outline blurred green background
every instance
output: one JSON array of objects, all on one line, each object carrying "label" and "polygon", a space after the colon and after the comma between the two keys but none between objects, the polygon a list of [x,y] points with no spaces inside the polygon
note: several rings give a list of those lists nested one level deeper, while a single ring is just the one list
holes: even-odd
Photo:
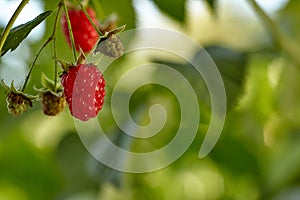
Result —
[{"label": "blurred green background", "polygon": [[[180,121],[180,111],[175,96],[167,89],[154,84],[142,87],[135,92],[131,99],[129,108],[133,118],[140,124],[149,123],[148,110],[153,103],[160,103],[167,109],[168,117],[166,125],[159,135],[148,140],[134,140],[127,137],[116,126],[110,110],[110,98],[113,87],[119,77],[137,63],[150,62],[162,63],[174,68],[187,77],[197,93],[201,110],[201,119],[196,139],[183,156],[166,168],[154,172],[141,174],[122,173],[102,165],[89,154],[78,137],[73,120],[67,108],[58,116],[52,118],[42,114],[40,102],[35,102],[33,108],[16,117],[9,115],[6,108],[4,89],[0,86],[0,200],[36,200],[45,199],[84,200],[113,199],[168,199],[207,200],[228,199],[232,200],[257,199],[293,200],[300,199],[300,63],[290,54],[299,55],[300,37],[300,0],[262,0],[258,2],[285,37],[280,43],[263,21],[257,11],[245,0],[119,0],[90,0],[90,5],[95,8],[100,22],[113,13],[119,16],[119,25],[126,24],[128,29],[143,27],[155,27],[172,29],[184,33],[204,46],[217,65],[224,80],[228,99],[228,108],[226,122],[220,139],[210,154],[203,159],[198,159],[198,152],[210,119],[210,106],[209,95],[200,76],[196,76],[191,66],[171,56],[167,58],[152,53],[125,56],[112,64],[104,74],[107,84],[107,95],[104,108],[99,117],[100,122],[109,132],[117,145],[129,140],[131,150],[138,152],[146,152],[162,147],[172,139]],[[6,53],[0,60],[0,77],[8,84],[14,79],[17,86],[21,86],[33,57],[52,32],[55,14],[52,14],[30,34],[15,51]],[[52,46],[50,45],[43,51],[35,67],[26,92],[36,94],[32,86],[40,87],[41,72],[53,78],[54,66]],[[36,1],[32,0],[24,10],[16,24],[25,23],[44,11],[57,8],[57,0]],[[2,30],[20,1],[14,0],[0,0],[0,30]],[[57,34],[58,58],[72,61],[72,53],[59,27]],[[285,38],[298,48],[283,47]]]}]

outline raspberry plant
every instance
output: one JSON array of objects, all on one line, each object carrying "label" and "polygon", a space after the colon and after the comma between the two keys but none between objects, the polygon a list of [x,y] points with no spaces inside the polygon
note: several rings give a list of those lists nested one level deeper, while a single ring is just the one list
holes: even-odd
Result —
[{"label": "raspberry plant", "polygon": [[[281,31],[268,15],[256,4],[256,0],[246,0],[262,20],[269,35],[252,27],[253,23],[233,12],[229,15],[239,20],[230,17],[231,24],[226,31],[218,33],[209,30],[201,32],[214,38],[221,35],[220,40],[214,40],[214,46],[205,49],[216,63],[224,80],[228,96],[233,96],[231,102],[236,103],[236,96],[241,92],[250,96],[245,105],[239,106],[238,110],[231,110],[222,138],[208,159],[200,160],[196,158],[194,149],[198,148],[198,138],[173,167],[163,169],[158,173],[149,173],[137,175],[125,174],[126,178],[121,180],[123,173],[116,174],[115,170],[106,168],[92,160],[76,134],[69,134],[53,147],[49,161],[43,150],[30,145],[36,141],[23,141],[24,135],[35,130],[29,126],[40,119],[26,115],[38,100],[42,105],[43,112],[47,115],[58,115],[65,105],[72,115],[84,121],[93,116],[88,112],[79,116],[73,105],[82,110],[87,109],[79,104],[88,100],[78,98],[78,103],[72,98],[66,101],[66,93],[70,96],[75,96],[63,88],[70,88],[73,82],[61,85],[62,79],[76,75],[76,70],[88,69],[97,74],[103,73],[93,69],[94,63],[78,62],[79,47],[73,25],[67,20],[64,2],[60,0],[52,0],[38,1],[45,3],[46,8],[58,3],[55,10],[46,11],[33,20],[23,25],[10,29],[18,14],[29,0],[18,0],[21,4],[0,37],[0,50],[1,56],[17,48],[19,43],[26,38],[30,31],[42,21],[49,20],[48,16],[57,17],[57,21],[46,28],[53,29],[54,34],[47,32],[49,39],[41,42],[41,48],[29,66],[30,72],[23,87],[17,87],[16,81],[5,84],[9,112],[14,115],[24,114],[27,122],[1,118],[0,166],[3,173],[0,184],[0,199],[73,199],[81,198],[96,199],[96,193],[104,194],[97,198],[112,199],[126,197],[133,199],[212,199],[239,199],[246,197],[257,199],[280,199],[299,198],[299,141],[298,136],[300,124],[299,120],[299,72],[289,63],[296,61],[296,69],[300,64],[299,43],[296,38],[299,33],[299,0],[285,0],[289,7],[271,15],[276,16],[276,23],[285,30]],[[81,47],[85,54],[96,52],[108,56],[121,56],[122,47],[116,39],[118,35],[108,33],[117,28],[114,16],[100,23],[93,20],[93,16],[89,14],[88,20],[98,35],[98,41],[87,51]],[[122,20],[126,18],[127,27],[132,28],[135,21],[132,4],[144,1],[118,0],[92,0],[101,3],[105,12],[100,12],[95,3],[86,7],[73,0],[73,4],[66,2],[67,11],[74,10],[90,13],[88,7],[96,10],[95,16],[104,19],[103,13],[116,11]],[[131,144],[130,138],[117,128],[109,136],[115,144],[121,147],[126,146],[135,152],[144,152],[148,145],[153,151],[170,141],[171,130],[175,129],[176,117],[168,115],[168,119],[172,124],[172,128],[164,127],[162,137],[150,138],[149,144],[145,139],[139,146],[139,141]],[[152,0],[156,7],[181,24],[190,16],[186,14],[185,0]],[[130,111],[139,111],[132,115],[134,120],[142,118],[146,99],[154,100],[168,93],[157,87],[147,88],[145,93],[137,92],[130,105]],[[159,63],[173,67],[186,76],[197,91],[201,92],[203,88],[199,83],[194,70],[189,70],[189,65],[175,61],[163,60]],[[253,42],[251,48],[241,41],[238,45],[243,46],[243,51],[233,52],[230,45],[233,40],[244,37],[231,29],[243,29],[245,25],[246,30],[255,29],[246,38]],[[210,112],[201,106],[201,125],[198,132],[204,132],[207,126],[205,120],[209,121]],[[204,0],[191,3],[207,2],[214,14],[213,25],[218,19],[217,10],[219,6],[217,0]],[[66,19],[65,24],[68,36],[64,38],[57,37],[62,31],[60,24],[64,15]],[[113,154],[120,161],[133,166],[140,163],[133,163],[125,157]],[[96,97],[98,92],[103,100],[104,94],[92,87],[90,95]],[[110,184],[104,184],[108,180],[119,187],[126,184],[121,190],[113,189]],[[102,145],[97,145],[103,153],[111,153]],[[188,29],[191,23],[180,26],[180,31]],[[220,48],[218,41],[226,43],[228,48]],[[204,95],[199,95],[199,101],[210,100]],[[243,88],[245,73],[249,88]],[[227,27],[223,20],[218,22],[216,26]],[[205,30],[205,25],[197,24],[195,28]],[[56,138],[59,133],[49,131],[51,137]],[[111,128],[110,119],[101,121]],[[268,52],[274,41],[275,52]],[[256,36],[262,36],[268,44],[260,43],[261,38]],[[70,178],[61,183],[62,175]],[[36,125],[46,130],[45,123]],[[35,92],[31,88],[35,83],[38,87]],[[35,77],[41,77],[41,89],[38,81]],[[253,47],[257,47],[259,51],[253,54]],[[110,82],[110,77],[104,73],[105,79]],[[244,1],[231,1],[236,5]],[[247,56],[251,56],[251,63],[246,60]],[[62,168],[63,173],[56,171],[58,167]],[[48,77],[38,72],[40,68]],[[54,120],[44,120],[52,125]],[[68,65],[64,65],[62,59],[67,60]],[[76,80],[80,81],[80,76],[77,72]],[[8,1],[1,1],[0,7],[5,9],[2,3]],[[57,64],[62,62],[63,70]],[[88,173],[81,172],[88,167]],[[90,106],[96,109],[99,104]],[[41,59],[46,61],[38,65]],[[224,41],[227,36],[231,41]],[[174,45],[181,44],[174,40]],[[44,45],[51,48],[44,50]],[[51,142],[46,141],[47,148]],[[155,76],[161,75],[153,72]],[[95,110],[92,114],[100,112]],[[203,55],[203,51],[197,55]],[[241,20],[242,24],[236,23]]]},{"label": "raspberry plant", "polygon": [[[11,29],[16,19],[29,0],[23,0],[17,9],[1,35],[0,46],[1,57],[10,50],[16,49],[21,42],[25,39],[32,29],[45,20],[50,14],[55,13],[55,19],[52,33],[49,37],[42,45],[35,56],[31,64],[23,85],[21,88],[16,88],[12,82],[10,87],[5,84],[2,79],[2,84],[6,91],[7,95],[6,100],[7,102],[8,112],[14,115],[18,115],[27,110],[28,108],[33,106],[33,101],[37,100],[41,101],[43,113],[50,116],[54,116],[63,111],[66,102],[68,103],[71,114],[82,121],[86,121],[90,118],[96,117],[103,105],[105,93],[105,82],[102,74],[94,63],[84,63],[85,54],[91,53],[96,44],[101,46],[104,40],[108,40],[112,37],[113,46],[115,42],[117,47],[96,51],[108,56],[119,57],[123,54],[124,48],[122,43],[116,35],[120,31],[124,30],[124,26],[117,28],[116,23],[116,17],[110,17],[103,23],[99,23],[97,19],[97,14],[92,7],[88,6],[88,1],[81,2],[77,0],[73,2],[65,0],[60,0],[55,11],[50,10],[43,13],[31,21]],[[44,49],[51,42],[53,46],[53,59],[54,73],[53,80],[47,77],[43,73],[41,80],[42,88],[34,88],[37,94],[27,94],[25,91],[33,70],[40,55]],[[64,62],[58,59],[56,35],[58,27],[61,27],[61,31],[65,36],[66,48],[71,47],[74,59],[74,64],[71,62]],[[85,90],[87,96],[76,95],[78,90]],[[58,63],[62,64],[62,72],[58,69]],[[82,79],[76,79],[76,77],[82,77]],[[82,53],[77,57],[79,51]],[[70,63],[67,65],[61,63]],[[61,72],[62,76],[58,77]]]}]

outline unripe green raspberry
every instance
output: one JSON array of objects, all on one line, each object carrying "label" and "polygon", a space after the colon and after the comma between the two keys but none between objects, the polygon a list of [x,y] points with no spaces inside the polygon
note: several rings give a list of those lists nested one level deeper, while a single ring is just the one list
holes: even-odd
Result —
[{"label": "unripe green raspberry", "polygon": [[28,98],[21,94],[18,94],[12,91],[13,92],[9,92],[6,99],[8,111],[9,113],[14,115],[16,116],[20,114],[26,110],[29,106],[32,107],[32,101]]},{"label": "unripe green raspberry", "polygon": [[96,49],[95,48],[95,52],[98,52],[110,57],[117,58],[123,55],[124,53],[124,47],[121,40],[120,39],[117,35],[112,35],[109,37],[104,39],[99,42]]},{"label": "unripe green raspberry", "polygon": [[62,112],[65,106],[66,102],[62,87],[59,81],[57,79],[56,85],[53,80],[49,79],[45,74],[42,74],[41,81],[41,83],[43,87],[38,89],[39,88],[34,87],[35,90],[40,93],[40,96],[42,108],[44,114],[50,116],[54,116]]},{"label": "unripe green raspberry", "polygon": [[101,40],[100,41],[97,46],[95,50],[95,52],[99,52],[107,56],[117,58],[123,55],[124,53],[124,47],[120,39],[117,35],[114,34],[109,37],[105,38]]},{"label": "unripe green raspberry", "polygon": [[45,93],[41,94],[41,100],[43,112],[45,115],[54,116],[63,111],[66,103],[64,95],[60,96],[55,95],[50,92]]}]

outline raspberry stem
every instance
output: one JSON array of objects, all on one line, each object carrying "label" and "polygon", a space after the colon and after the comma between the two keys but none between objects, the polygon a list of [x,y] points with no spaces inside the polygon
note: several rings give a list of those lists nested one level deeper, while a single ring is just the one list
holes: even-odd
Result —
[{"label": "raspberry stem", "polygon": [[30,76],[32,71],[39,56],[42,51],[49,43],[52,39],[51,37],[47,39],[47,40],[39,50],[35,56],[33,61],[31,65],[28,73],[25,79],[25,81],[21,90],[23,93],[26,87]]},{"label": "raspberry stem", "polygon": [[21,90],[23,93],[26,88],[28,82],[31,74],[35,65],[36,62],[39,56],[45,47],[52,41],[54,41],[54,49],[55,67],[55,80],[54,91],[56,91],[56,87],[57,71],[56,54],[56,46],[55,41],[56,41],[55,37],[56,31],[57,26],[60,13],[61,7],[62,6],[59,2],[57,13],[56,16],[53,30],[51,35],[50,36],[42,46],[39,50],[35,56],[33,61],[31,65],[28,73],[25,79],[25,81]]},{"label": "raspberry stem", "polygon": [[55,20],[54,26],[52,34],[53,38],[53,46],[54,62],[54,88],[53,88],[56,93],[57,85],[57,80],[58,72],[57,74],[58,66],[56,59],[57,60],[56,40],[56,32],[59,19],[60,13],[62,7],[61,4],[59,4],[57,14]]},{"label": "raspberry stem", "polygon": [[22,1],[19,5],[10,19],[2,34],[0,38],[0,55],[2,50],[2,49],[11,29],[15,21],[25,6],[29,1],[30,0],[22,0]]},{"label": "raspberry stem", "polygon": [[100,36],[103,36],[102,32],[101,32],[94,22],[91,18],[89,14],[88,13],[85,8],[80,1],[81,0],[76,0],[77,2],[80,6],[84,13],[88,19],[89,21]]},{"label": "raspberry stem", "polygon": [[66,17],[66,19],[68,27],[71,43],[72,48],[73,52],[74,59],[74,63],[76,63],[77,59],[75,44],[73,33],[70,20],[68,12],[68,8],[67,8],[65,0],[61,0],[61,1],[63,5]]}]

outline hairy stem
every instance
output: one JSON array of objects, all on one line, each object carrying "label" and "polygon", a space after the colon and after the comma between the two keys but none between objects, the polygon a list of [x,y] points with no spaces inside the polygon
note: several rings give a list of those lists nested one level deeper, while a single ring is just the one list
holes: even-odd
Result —
[{"label": "hairy stem", "polygon": [[284,35],[273,21],[264,11],[257,3],[255,0],[247,0],[249,4],[250,4],[266,26],[269,31],[272,35],[274,39],[275,44],[283,51],[289,55],[297,64],[300,68],[300,48],[295,41]]},{"label": "hairy stem", "polygon": [[67,23],[69,32],[70,40],[71,40],[71,44],[73,52],[74,59],[74,63],[76,63],[77,59],[75,44],[73,33],[70,20],[68,13],[68,11],[65,0],[61,0],[63,4],[64,9]]},{"label": "hairy stem", "polygon": [[53,88],[56,93],[57,85],[57,78],[58,74],[57,73],[58,69],[57,58],[56,41],[56,32],[59,20],[60,12],[62,7],[60,3],[59,5],[56,17],[55,19],[53,31],[51,36],[53,37],[53,45],[54,61],[54,88]]},{"label": "hairy stem", "polygon": [[[35,65],[36,62],[39,56],[45,47],[52,41],[54,41],[54,58],[56,58],[56,49],[55,38],[56,30],[60,13],[61,7],[63,5],[59,4],[55,20],[54,27],[52,33],[45,43],[44,43],[35,56],[33,61],[31,65],[28,73],[25,79],[25,81],[21,90],[23,93],[26,88],[28,82],[31,74]],[[54,91],[56,91],[56,87],[57,73],[57,64],[55,60],[55,82]]]},{"label": "hairy stem", "polygon": [[8,35],[9,35],[9,33],[15,21],[25,6],[29,1],[30,0],[22,0],[22,1],[19,5],[10,19],[3,32],[0,39],[0,52],[1,52]]},{"label": "hairy stem", "polygon": [[33,61],[31,65],[28,73],[25,79],[25,81],[21,90],[23,93],[29,80],[29,78],[33,69],[38,58],[43,49],[50,43],[50,40],[51,42],[53,38],[51,36],[43,45],[39,50],[37,54],[35,56]]}]

